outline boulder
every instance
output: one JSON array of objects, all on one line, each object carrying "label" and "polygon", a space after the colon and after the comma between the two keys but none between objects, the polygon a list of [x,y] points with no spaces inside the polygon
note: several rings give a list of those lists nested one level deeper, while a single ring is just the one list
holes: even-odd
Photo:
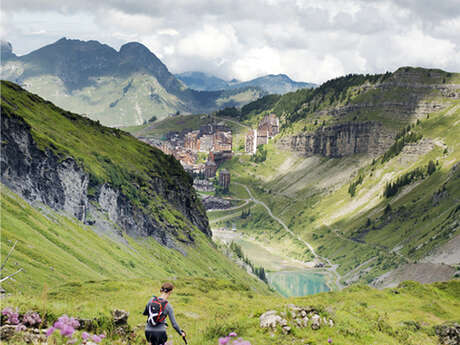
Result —
[{"label": "boulder", "polygon": [[0,340],[5,341],[7,341],[15,334],[16,326],[12,325],[4,325],[0,327]]},{"label": "boulder", "polygon": [[272,311],[268,311],[260,316],[260,327],[263,328],[268,328],[275,329],[279,323],[280,325],[284,319],[280,317],[282,316],[277,315],[277,311],[271,310]]},{"label": "boulder", "polygon": [[286,325],[287,326],[283,326],[282,329],[284,334],[289,334],[291,330],[291,327],[290,327]]},{"label": "boulder", "polygon": [[435,331],[439,338],[440,342],[440,344],[445,345],[456,345],[460,344],[460,324],[456,323],[451,323],[447,324],[441,325],[435,328]]},{"label": "boulder", "polygon": [[128,315],[129,317],[129,312],[123,311],[125,310],[114,309],[112,312],[113,324],[119,326],[127,325]]},{"label": "boulder", "polygon": [[313,330],[317,330],[321,327],[320,322],[320,316],[316,314],[314,314],[311,319],[312,321],[311,327]]},{"label": "boulder", "polygon": [[277,311],[271,310],[272,311],[268,311],[260,316],[260,327],[263,328],[267,328],[271,330],[275,330],[278,326],[280,326],[284,334],[286,334],[290,333],[291,329],[291,328],[288,324],[287,320],[283,318],[279,315]]}]

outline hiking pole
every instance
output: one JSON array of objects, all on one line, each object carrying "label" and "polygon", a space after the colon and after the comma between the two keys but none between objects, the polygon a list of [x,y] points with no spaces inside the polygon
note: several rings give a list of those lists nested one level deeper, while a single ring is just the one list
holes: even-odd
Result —
[{"label": "hiking pole", "polygon": [[188,343],[185,336],[182,337],[186,345],[188,345]]}]

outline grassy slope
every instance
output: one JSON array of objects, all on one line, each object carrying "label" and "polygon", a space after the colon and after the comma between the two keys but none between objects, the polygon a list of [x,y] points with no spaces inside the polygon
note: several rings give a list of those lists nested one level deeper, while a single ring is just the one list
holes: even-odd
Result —
[{"label": "grassy slope", "polygon": [[196,242],[192,247],[184,245],[183,248],[187,253],[186,257],[175,250],[163,247],[151,238],[135,239],[123,234],[123,239],[116,240],[94,232],[91,228],[57,213],[42,205],[38,209],[33,207],[2,185],[1,239],[2,243],[1,253],[4,258],[13,242],[19,241],[7,267],[8,271],[13,271],[17,263],[26,270],[18,275],[14,281],[8,281],[3,287],[10,291],[17,290],[33,295],[45,281],[48,286],[55,287],[65,282],[91,280],[149,278],[164,279],[174,277],[196,276],[225,278],[239,282],[249,282],[261,291],[267,291],[265,285],[246,275],[217,250],[210,240],[198,232],[195,234]]},{"label": "grassy slope", "polygon": [[[216,345],[219,337],[234,331],[255,345],[266,345],[283,343],[298,344],[326,344],[330,337],[334,343],[349,345],[381,344],[392,345],[438,344],[438,340],[434,333],[434,327],[447,321],[459,321],[460,307],[460,280],[429,285],[408,282],[395,289],[378,290],[358,285],[340,292],[324,293],[306,297],[296,298],[268,297],[249,290],[243,285],[223,280],[196,278],[180,278],[175,281],[176,289],[170,300],[174,308],[179,323],[187,332],[190,345]],[[120,308],[130,312],[129,322],[132,326],[140,325],[137,344],[144,344],[142,325],[145,320],[141,314],[147,299],[156,292],[161,282],[157,280],[141,279],[119,281],[107,280],[64,284],[58,287],[39,290],[39,297],[13,296],[4,301],[5,305],[19,306],[22,311],[31,308],[45,310],[52,315],[60,315],[64,313],[86,317],[108,316],[111,309]],[[278,329],[273,336],[268,332],[259,328],[259,316],[267,310],[285,311],[288,303],[294,303],[301,306],[313,306],[321,311],[320,315],[334,319],[335,327],[324,327],[317,331],[313,331],[309,328],[301,329],[294,326],[292,320],[287,318],[293,329],[291,334],[286,336]],[[175,343],[182,342],[174,331],[170,329],[169,334]],[[117,343],[110,340],[106,343]]]},{"label": "grassy slope", "polygon": [[[159,150],[141,142],[129,134],[117,129],[111,129],[84,117],[63,110],[35,95],[31,94],[9,82],[2,82],[1,86],[2,100],[2,116],[18,116],[31,126],[31,134],[40,149],[51,149],[59,158],[73,157],[90,175],[90,190],[93,186],[107,182],[119,188],[139,208],[156,215],[159,223],[175,224],[180,231],[185,231],[185,224],[189,223],[187,219],[163,198],[154,191],[153,184],[156,178],[160,177],[170,189],[174,189],[178,185],[191,185],[192,181],[175,159],[164,154]],[[202,210],[202,205],[194,199],[193,206]]]}]

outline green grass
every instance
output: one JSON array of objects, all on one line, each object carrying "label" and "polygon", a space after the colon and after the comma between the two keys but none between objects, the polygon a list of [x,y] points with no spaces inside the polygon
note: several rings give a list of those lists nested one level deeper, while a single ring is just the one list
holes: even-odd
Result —
[{"label": "green grass", "polygon": [[126,235],[119,237],[109,237],[103,234],[98,234],[91,228],[42,206],[42,209],[35,209],[19,197],[2,185],[1,226],[1,253],[4,258],[14,241],[19,241],[6,268],[9,272],[15,271],[16,264],[26,270],[16,276],[14,281],[10,280],[2,285],[8,291],[20,291],[26,294],[32,294],[45,283],[52,288],[66,282],[79,282],[87,280],[149,278],[164,279],[176,276],[194,276],[224,278],[238,282],[250,282],[256,288],[266,292],[266,286],[254,278],[249,279],[245,272],[239,269],[215,248],[214,244],[203,234],[196,232],[194,245],[181,245],[185,256],[178,251],[164,247],[152,238],[143,238],[135,239]]},{"label": "green grass", "polygon": [[[194,345],[216,345],[219,337],[234,331],[255,345],[287,343],[300,345],[307,341],[311,344],[326,344],[329,337],[336,343],[347,345],[374,344],[414,345],[419,344],[438,344],[438,340],[434,333],[434,327],[447,321],[459,321],[460,307],[460,281],[427,285],[408,282],[395,289],[378,290],[358,285],[340,292],[319,294],[307,297],[293,298],[271,297],[258,294],[246,286],[216,279],[188,278],[181,278],[174,281],[176,287],[170,299],[180,326],[187,331],[189,344]],[[82,282],[78,284],[64,284],[56,288],[37,290],[37,296],[31,297],[18,295],[12,296],[3,301],[3,305],[19,306],[20,310],[36,309],[57,316],[64,313],[86,317],[108,316],[111,309],[118,308],[130,311],[129,322],[132,326],[140,325],[139,339],[143,338],[142,324],[146,321],[141,314],[145,304],[151,295],[156,293],[162,281],[151,279],[132,279],[121,281],[106,280]],[[259,327],[259,315],[269,310],[285,311],[288,303],[293,303],[300,306],[312,306],[320,310],[320,315],[334,320],[335,327],[323,327],[317,331],[313,331],[309,328],[302,329],[293,325],[292,319],[288,316],[288,321],[293,329],[290,335],[283,335],[279,329],[272,335]],[[175,344],[182,341],[171,328],[168,334]],[[142,340],[135,344],[144,344]]]}]

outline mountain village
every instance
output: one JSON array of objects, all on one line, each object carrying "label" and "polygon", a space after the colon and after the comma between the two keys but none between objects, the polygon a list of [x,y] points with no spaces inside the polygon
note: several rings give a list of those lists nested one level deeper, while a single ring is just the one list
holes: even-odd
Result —
[{"label": "mountain village", "polygon": [[[152,137],[139,137],[139,139],[163,151],[165,154],[172,155],[181,163],[184,168],[194,179],[194,187],[197,191],[205,193],[214,193],[216,189],[215,183],[223,189],[224,193],[228,192],[230,181],[230,173],[227,169],[221,168],[222,164],[226,161],[231,159],[234,153],[233,148],[233,136],[232,129],[224,123],[226,121],[216,121],[215,118],[209,117],[205,124],[201,124],[199,129],[195,130],[189,129],[185,129],[180,132],[176,131],[169,131],[164,137],[160,139]],[[255,154],[258,146],[268,144],[268,141],[279,133],[279,118],[272,113],[263,117],[256,129],[250,129],[245,137],[245,152],[251,155]],[[207,118],[202,115],[202,119]]]}]

